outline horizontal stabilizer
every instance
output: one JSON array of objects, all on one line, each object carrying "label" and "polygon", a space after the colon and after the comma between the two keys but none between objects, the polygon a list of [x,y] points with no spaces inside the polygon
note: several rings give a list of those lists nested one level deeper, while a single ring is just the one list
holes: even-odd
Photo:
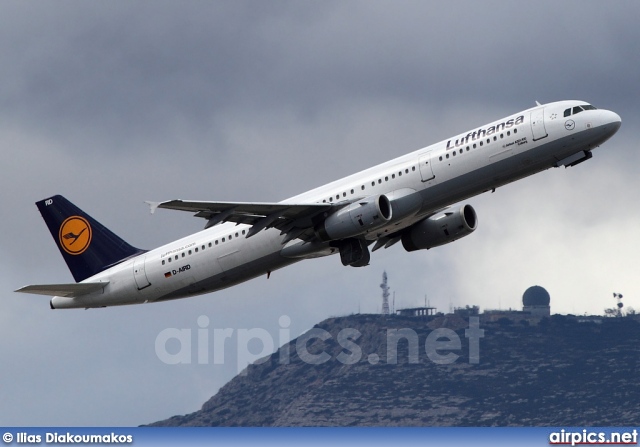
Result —
[{"label": "horizontal stabilizer", "polygon": [[104,282],[56,284],[34,285],[25,286],[15,291],[16,292],[42,295],[53,296],[59,296],[73,298],[92,293],[103,289],[110,282],[106,281]]}]

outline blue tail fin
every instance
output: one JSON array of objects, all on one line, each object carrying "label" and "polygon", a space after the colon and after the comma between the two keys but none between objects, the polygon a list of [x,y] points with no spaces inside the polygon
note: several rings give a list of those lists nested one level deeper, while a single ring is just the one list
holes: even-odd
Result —
[{"label": "blue tail fin", "polygon": [[50,198],[37,202],[35,202],[76,282],[79,282],[104,270],[126,259],[144,252],[144,251],[130,245],[59,194]]}]

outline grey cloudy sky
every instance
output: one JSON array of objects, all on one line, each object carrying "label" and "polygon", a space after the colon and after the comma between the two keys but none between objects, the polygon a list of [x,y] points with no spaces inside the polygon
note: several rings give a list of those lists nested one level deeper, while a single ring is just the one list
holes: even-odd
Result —
[{"label": "grey cloudy sky", "polygon": [[[398,307],[423,304],[425,296],[441,310],[472,303],[485,308],[519,308],[525,288],[539,283],[552,293],[552,311],[560,313],[600,313],[615,303],[611,292],[625,293],[627,305],[640,307],[637,268],[640,214],[637,205],[639,157],[633,139],[638,118],[638,1],[442,2],[381,1],[265,2],[38,2],[1,0],[0,5],[0,144],[4,155],[0,168],[3,219],[0,224],[0,359],[0,425],[136,425],[195,410],[238,371],[231,339],[224,365],[165,365],[155,354],[155,338],[166,328],[198,329],[197,318],[206,314],[210,328],[266,328],[277,338],[279,316],[289,315],[293,338],[328,316],[379,311],[381,274],[386,268]],[[143,200],[189,199],[255,201],[280,200],[534,105],[564,99],[581,99],[618,112],[623,120],[622,130],[587,162],[575,168],[551,170],[470,200],[480,216],[480,228],[465,240],[426,252],[405,253],[400,245],[374,254],[371,265],[362,269],[344,268],[336,257],[307,261],[228,290],[196,298],[160,304],[85,311],[50,311],[47,298],[12,293],[24,284],[73,281],[33,202],[61,193],[137,247],[151,248],[201,229],[204,222],[185,213],[160,211],[151,217]]]}]

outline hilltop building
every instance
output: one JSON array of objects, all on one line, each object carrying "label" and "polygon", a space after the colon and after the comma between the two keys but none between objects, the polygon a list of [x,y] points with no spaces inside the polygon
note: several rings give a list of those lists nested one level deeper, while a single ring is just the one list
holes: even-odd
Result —
[{"label": "hilltop building", "polygon": [[397,315],[402,316],[435,316],[436,307],[417,307],[415,308],[410,308],[398,309],[396,312]]},{"label": "hilltop building", "polygon": [[532,323],[537,323],[543,318],[550,316],[550,295],[543,287],[535,285],[527,289],[523,295],[523,311],[513,310],[485,310],[481,316],[482,320],[494,322],[504,318],[514,321],[526,320]]},{"label": "hilltop building", "polygon": [[[455,308],[453,314],[463,318],[467,318],[473,316],[479,316],[482,321],[493,322],[506,318],[515,322],[525,320],[531,323],[537,323],[543,318],[550,317],[550,295],[543,287],[536,285],[527,289],[524,293],[522,299],[523,306],[522,310],[496,310],[488,309],[481,313],[478,305]],[[428,317],[433,317],[444,314],[436,312],[436,307],[424,307],[408,308],[396,310],[396,315],[401,316]]]},{"label": "hilltop building", "polygon": [[523,311],[528,312],[535,317],[550,317],[550,295],[543,287],[535,285],[526,290],[523,296]]}]

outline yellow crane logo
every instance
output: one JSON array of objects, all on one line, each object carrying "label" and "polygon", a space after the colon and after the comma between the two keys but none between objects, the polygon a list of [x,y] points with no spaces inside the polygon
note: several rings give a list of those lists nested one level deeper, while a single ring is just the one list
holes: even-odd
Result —
[{"label": "yellow crane logo", "polygon": [[60,227],[59,234],[59,241],[62,247],[68,254],[75,255],[82,254],[90,245],[92,237],[92,232],[91,227],[88,221],[82,217],[78,216],[72,216],[65,220]]}]

